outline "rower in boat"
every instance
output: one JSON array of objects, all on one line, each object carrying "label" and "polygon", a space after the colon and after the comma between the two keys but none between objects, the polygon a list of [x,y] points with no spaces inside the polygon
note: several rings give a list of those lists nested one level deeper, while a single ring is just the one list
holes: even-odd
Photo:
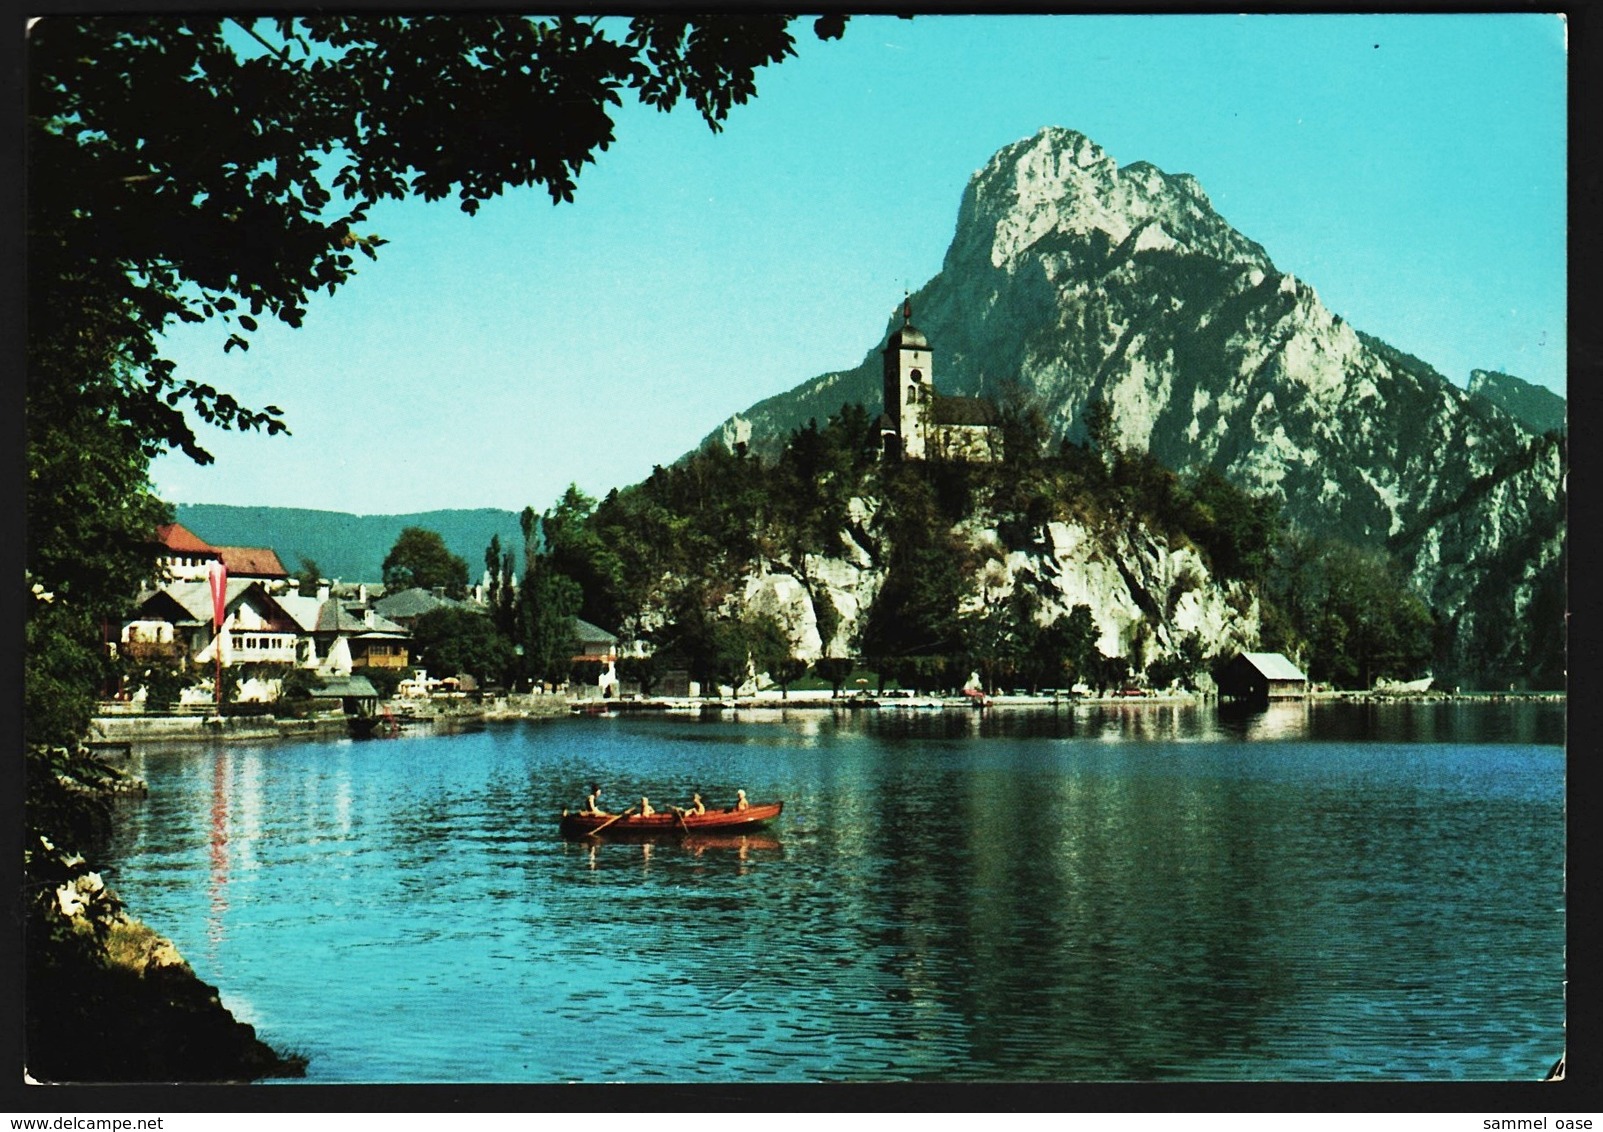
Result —
[{"label": "rower in boat", "polygon": [[693,793],[692,800],[689,806],[685,809],[685,813],[693,815],[702,815],[706,813],[706,807],[699,793]]},{"label": "rower in boat", "polygon": [[734,809],[736,812],[748,810],[749,806],[744,789],[737,789],[737,799]]}]

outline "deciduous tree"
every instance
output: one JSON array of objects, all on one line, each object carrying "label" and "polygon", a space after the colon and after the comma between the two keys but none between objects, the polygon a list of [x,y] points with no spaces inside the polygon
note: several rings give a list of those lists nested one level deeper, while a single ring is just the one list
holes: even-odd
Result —
[{"label": "deciduous tree", "polygon": [[483,682],[501,682],[513,660],[513,649],[482,613],[460,608],[439,608],[421,615],[413,625],[413,646],[419,665],[435,676],[446,677],[466,673]]},{"label": "deciduous tree", "polygon": [[465,597],[469,569],[465,560],[451,553],[438,533],[424,528],[414,526],[403,528],[382,564],[382,578],[387,591],[391,593],[408,588],[443,589],[447,596],[458,599]]}]

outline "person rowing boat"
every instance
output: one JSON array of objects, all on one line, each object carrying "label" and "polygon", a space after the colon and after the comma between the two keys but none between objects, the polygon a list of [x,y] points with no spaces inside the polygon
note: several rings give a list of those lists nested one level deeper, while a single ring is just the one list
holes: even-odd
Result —
[{"label": "person rowing boat", "polygon": [[592,784],[590,793],[588,794],[584,808],[578,812],[591,816],[610,816],[607,812],[600,808],[598,802],[602,787],[598,784]]}]

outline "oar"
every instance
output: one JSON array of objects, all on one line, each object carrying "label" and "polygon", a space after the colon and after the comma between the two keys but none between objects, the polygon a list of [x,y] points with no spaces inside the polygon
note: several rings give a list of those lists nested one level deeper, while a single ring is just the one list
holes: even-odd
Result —
[{"label": "oar", "polygon": [[594,829],[589,831],[585,836],[593,836],[598,834],[612,824],[633,812],[635,807],[631,806],[620,814],[614,816]]},{"label": "oar", "polygon": [[690,829],[684,818],[684,812],[680,807],[674,806],[670,806],[674,813],[680,825],[688,835]]}]

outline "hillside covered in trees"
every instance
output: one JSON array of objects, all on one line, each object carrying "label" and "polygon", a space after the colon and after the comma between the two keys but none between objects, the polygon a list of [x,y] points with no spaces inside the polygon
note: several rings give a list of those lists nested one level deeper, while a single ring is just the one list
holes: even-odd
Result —
[{"label": "hillside covered in trees", "polygon": [[644,645],[649,658],[624,661],[622,676],[647,688],[673,667],[708,685],[737,683],[760,672],[784,684],[811,666],[825,679],[841,679],[857,663],[914,688],[956,688],[977,671],[991,687],[1199,686],[1213,662],[1241,649],[1284,651],[1302,663],[1314,680],[1365,688],[1381,677],[1414,678],[1431,668],[1434,623],[1429,610],[1385,554],[1291,533],[1270,500],[1240,491],[1212,469],[1178,476],[1145,451],[1119,446],[1105,427],[1093,427],[1087,441],[1050,443],[1040,415],[1022,404],[1003,409],[1005,459],[995,464],[883,461],[877,427],[862,405],[845,405],[821,427],[815,420],[793,433],[773,460],[715,443],[597,502],[572,488],[537,525],[526,511],[526,582],[512,587],[511,555],[501,550],[506,595],[517,589],[525,621],[554,604]]}]

